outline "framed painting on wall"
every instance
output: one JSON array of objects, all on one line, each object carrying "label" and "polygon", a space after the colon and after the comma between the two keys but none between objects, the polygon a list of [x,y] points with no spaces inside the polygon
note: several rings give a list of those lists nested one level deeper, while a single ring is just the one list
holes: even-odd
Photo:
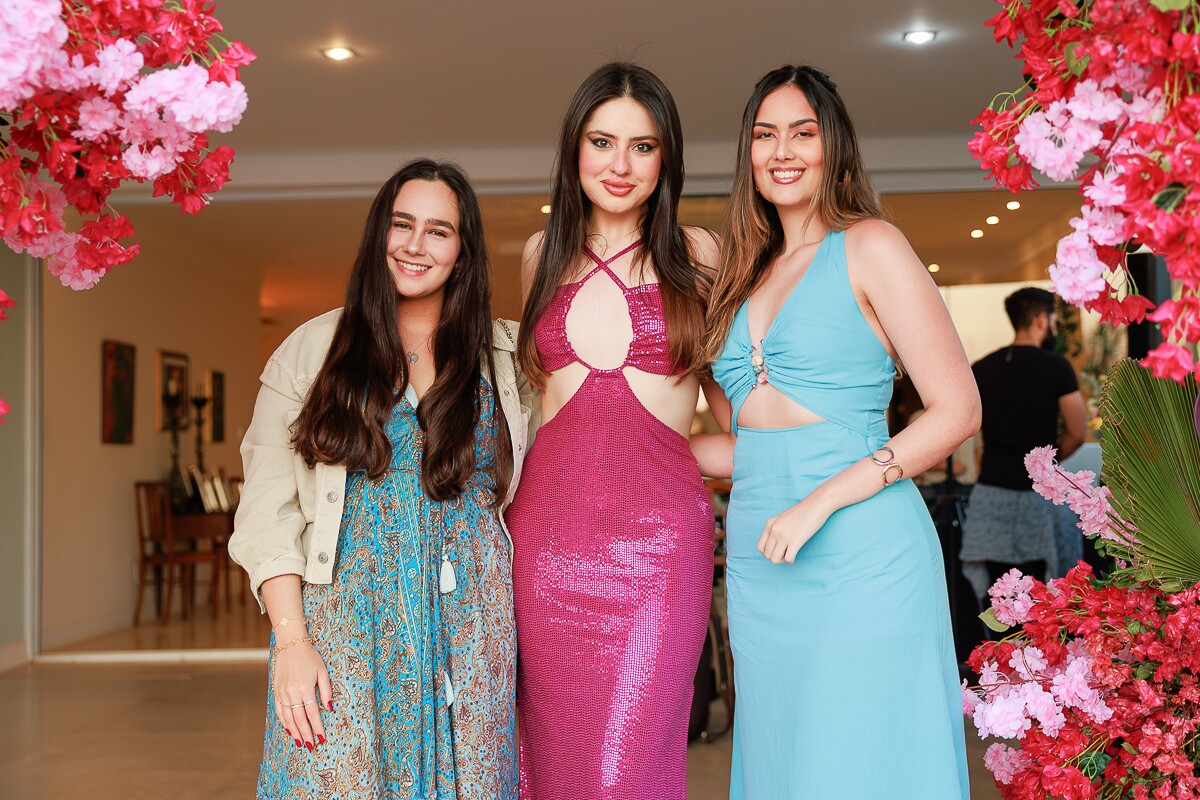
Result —
[{"label": "framed painting on wall", "polygon": [[205,431],[207,442],[219,443],[225,441],[225,385],[223,372],[211,370],[206,370],[205,383],[205,391],[210,400],[209,413],[206,420]]},{"label": "framed painting on wall", "polygon": [[102,384],[101,388],[102,400],[101,433],[102,443],[133,444],[135,368],[136,348],[132,345],[105,339],[102,343]]},{"label": "framed painting on wall", "polygon": [[159,349],[158,353],[156,421],[159,430],[163,431],[170,430],[172,418],[177,430],[189,428],[189,360],[187,355]]}]

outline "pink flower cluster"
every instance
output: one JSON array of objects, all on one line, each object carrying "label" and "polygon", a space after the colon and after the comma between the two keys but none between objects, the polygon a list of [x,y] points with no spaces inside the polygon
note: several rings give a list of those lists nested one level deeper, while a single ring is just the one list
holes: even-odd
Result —
[{"label": "pink flower cluster", "polygon": [[[233,150],[209,144],[208,131],[228,132],[240,121],[248,100],[237,70],[255,57],[242,43],[225,41],[209,0],[7,0],[0,7],[0,120],[9,124],[0,128],[0,236],[11,249],[45,259],[49,270],[71,289],[91,289],[108,270],[135,257],[139,246],[119,244],[134,233],[127,219],[108,208],[109,194],[124,181],[153,181],[155,196],[168,194],[188,212],[196,213],[227,180]],[[66,231],[64,212],[69,205],[85,220],[78,231]]]},{"label": "pink flower cluster", "polygon": [[1073,708],[1091,723],[1104,723],[1114,714],[1106,704],[1091,670],[1092,659],[1080,643],[1074,642],[1068,647],[1066,660],[1052,665],[1039,648],[1030,644],[1013,648],[1005,665],[986,660],[982,663],[979,689],[970,687],[963,681],[964,711],[970,714],[980,737],[1020,738],[1036,724],[1042,732],[1054,738],[1067,723],[1066,714]]},{"label": "pink flower cluster", "polygon": [[[962,685],[962,708],[981,736],[1016,740],[1016,746],[1000,743],[990,745],[983,758],[1005,800],[1040,800],[1051,797],[1073,800],[1200,800],[1200,585],[1172,595],[1135,579],[1130,569],[1099,578],[1082,561],[1064,577],[1045,583],[1012,569],[989,589],[992,616],[1005,626],[1018,629],[1001,641],[982,642],[967,661],[979,677],[978,686]],[[1135,532],[1109,508],[1106,492],[1090,489],[1095,476],[1088,471],[1064,472],[1054,462],[1054,448],[1032,450],[1024,461],[1035,488],[1045,498],[1083,511],[1081,526],[1089,536],[1107,536],[1121,544],[1124,552],[1136,555]]]},{"label": "pink flower cluster", "polygon": [[988,591],[996,618],[1005,625],[1013,626],[1021,624],[1028,619],[1028,614],[1033,602],[1030,592],[1033,587],[1033,579],[1028,576],[1022,576],[1018,570],[1012,569],[998,580]]},{"label": "pink flower cluster", "polygon": [[1137,545],[1136,530],[1113,510],[1110,503],[1111,491],[1105,486],[1093,487],[1096,477],[1095,473],[1085,470],[1070,472],[1062,470],[1054,460],[1057,450],[1052,446],[1034,448],[1024,458],[1025,467],[1033,483],[1032,488],[1039,494],[1056,505],[1066,504],[1079,517],[1078,526],[1087,537],[1098,537],[1126,546]]},{"label": "pink flower cluster", "polygon": [[1096,578],[1083,562],[1048,585],[1013,572],[1002,578],[1003,588],[993,587],[993,596],[1009,597],[1016,586],[1031,599],[1021,630],[1000,641],[983,642],[967,662],[980,675],[977,687],[963,682],[963,709],[982,738],[993,736],[1016,741],[1016,745],[990,744],[984,759],[1005,800],[1041,800],[1047,796],[1075,800],[1150,800],[1154,798],[1200,799],[1197,743],[1200,731],[1200,587],[1170,596],[1146,585]]},{"label": "pink flower cluster", "polygon": [[1014,192],[1035,186],[1034,169],[1057,181],[1080,180],[1084,203],[1071,224],[1074,231],[1061,240],[1049,271],[1056,292],[1068,302],[1099,312],[1104,321],[1119,325],[1142,321],[1154,306],[1135,291],[1125,265],[1125,255],[1142,243],[1165,259],[1170,276],[1182,285],[1182,297],[1163,304],[1148,317],[1161,326],[1165,341],[1142,362],[1157,376],[1181,380],[1200,371],[1193,355],[1200,334],[1200,106],[1200,11],[1195,4],[1164,0],[997,0],[1004,9],[989,21],[997,40],[1016,47],[1028,81],[1018,92],[1002,94],[974,122],[982,125],[969,148],[996,183]]},{"label": "pink flower cluster", "polygon": [[55,60],[68,36],[68,30],[62,18],[62,7],[60,0],[18,0],[0,4],[0,44],[6,56],[0,60],[0,108],[9,109],[26,100],[36,92],[42,72]]}]

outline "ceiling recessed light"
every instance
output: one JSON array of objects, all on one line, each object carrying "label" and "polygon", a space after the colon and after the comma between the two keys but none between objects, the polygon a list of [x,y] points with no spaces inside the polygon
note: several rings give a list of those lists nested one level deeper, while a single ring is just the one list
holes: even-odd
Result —
[{"label": "ceiling recessed light", "polygon": [[938,31],[922,30],[904,32],[902,38],[905,42],[915,45],[923,45],[932,42],[936,37]]},{"label": "ceiling recessed light", "polygon": [[342,61],[356,57],[357,53],[349,48],[337,46],[321,50],[322,55],[331,60],[338,61]]},{"label": "ceiling recessed light", "polygon": [[541,213],[545,214],[549,214],[551,210],[551,206],[547,204],[546,205],[542,205],[540,209]]},{"label": "ceiling recessed light", "polygon": [[998,216],[992,215],[986,218],[985,221],[988,225],[994,225],[998,224],[1000,220]]},{"label": "ceiling recessed light", "polygon": [[976,239],[984,237],[984,231],[980,229],[975,229],[971,231],[970,236]]},{"label": "ceiling recessed light", "polygon": [[1009,201],[1006,205],[1007,210],[1017,210],[1021,208],[1020,202],[1015,200]]},{"label": "ceiling recessed light", "polygon": [[940,265],[935,263],[928,265],[927,269],[931,273],[936,273],[940,271]]}]

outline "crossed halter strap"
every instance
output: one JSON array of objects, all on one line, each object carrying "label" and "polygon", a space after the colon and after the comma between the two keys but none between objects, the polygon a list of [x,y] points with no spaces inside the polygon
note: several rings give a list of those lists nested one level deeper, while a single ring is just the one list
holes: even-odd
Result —
[{"label": "crossed halter strap", "polygon": [[[615,278],[615,274],[609,269],[609,265],[624,255],[639,247],[642,243],[642,239],[639,238],[629,245],[611,257],[606,260],[602,260],[586,243],[582,246],[585,253],[596,265],[580,282],[584,282],[593,274],[598,270],[602,269],[608,272]],[[618,284],[624,288],[628,288],[624,282],[617,279]]]}]

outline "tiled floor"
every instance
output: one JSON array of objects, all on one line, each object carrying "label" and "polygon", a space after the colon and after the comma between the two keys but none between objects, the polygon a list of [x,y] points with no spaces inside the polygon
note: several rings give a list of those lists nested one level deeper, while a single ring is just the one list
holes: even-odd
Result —
[{"label": "tiled floor", "polygon": [[[269,620],[259,612],[258,604],[250,599],[240,603],[235,591],[228,608],[221,602],[214,617],[208,605],[202,601],[197,603],[194,613],[186,620],[181,619],[179,612],[175,611],[165,624],[160,624],[148,610],[140,625],[108,634],[70,643],[66,646],[47,651],[50,655],[83,652],[142,651],[158,650],[233,649],[265,647],[270,635]],[[148,592],[147,606],[152,605]],[[198,592],[198,600],[205,593]]]},{"label": "tiled floor", "polygon": [[[5,724],[0,727],[0,800],[242,800],[253,797],[265,718],[266,650],[262,649],[263,662],[138,664],[42,663],[0,674],[0,709],[5,709]],[[67,659],[82,652],[111,656],[120,651],[146,653],[157,650],[191,651],[200,648],[264,648],[270,627],[252,600],[243,606],[235,596],[231,608],[214,617],[202,602],[191,619],[182,621],[176,613],[165,626],[148,620],[142,626],[78,642],[47,655]],[[727,735],[711,743],[694,743],[688,751],[688,795],[691,800],[724,800],[727,796],[731,738]],[[999,795],[982,763],[983,744],[967,732],[973,799],[998,800]],[[723,706],[714,703],[712,726],[723,721]]]},{"label": "tiled floor", "polygon": [[[251,799],[261,750],[264,716],[265,664],[182,664],[162,665],[39,664],[0,674],[0,709],[4,709],[4,723],[0,728],[0,798],[7,800],[242,800]],[[715,800],[726,797],[731,738],[726,736],[711,744],[693,744],[688,753],[689,800]],[[999,797],[981,763],[983,745],[969,739],[974,800],[992,800]]]}]

